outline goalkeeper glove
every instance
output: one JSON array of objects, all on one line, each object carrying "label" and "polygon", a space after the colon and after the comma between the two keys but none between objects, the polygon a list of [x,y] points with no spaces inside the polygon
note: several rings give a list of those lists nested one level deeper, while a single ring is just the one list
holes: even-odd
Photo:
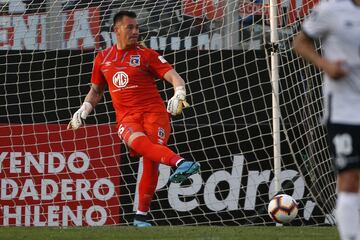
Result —
[{"label": "goalkeeper glove", "polygon": [[93,106],[88,102],[84,102],[80,108],[74,114],[72,118],[67,127],[67,129],[77,130],[83,123],[83,122],[91,112],[93,110]]},{"label": "goalkeeper glove", "polygon": [[178,115],[182,113],[182,109],[190,106],[187,102],[186,99],[186,91],[184,86],[179,86],[175,88],[175,92],[173,97],[168,101],[167,110],[171,115]]}]

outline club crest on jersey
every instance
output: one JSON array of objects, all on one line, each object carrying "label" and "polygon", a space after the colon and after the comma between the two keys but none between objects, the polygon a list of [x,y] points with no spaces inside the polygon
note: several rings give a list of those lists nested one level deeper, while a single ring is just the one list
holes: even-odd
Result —
[{"label": "club crest on jersey", "polygon": [[165,137],[165,130],[163,128],[159,127],[158,130],[158,136],[160,139],[164,139]]},{"label": "club crest on jersey", "polygon": [[140,66],[140,55],[134,55],[130,56],[130,58],[129,65],[134,67],[139,66]]}]

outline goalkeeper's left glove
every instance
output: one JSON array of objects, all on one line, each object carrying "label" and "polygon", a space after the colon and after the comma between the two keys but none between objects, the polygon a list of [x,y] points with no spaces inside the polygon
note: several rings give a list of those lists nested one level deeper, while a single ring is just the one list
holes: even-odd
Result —
[{"label": "goalkeeper's left glove", "polygon": [[178,115],[182,113],[182,109],[190,106],[186,101],[186,90],[184,86],[179,86],[175,88],[175,92],[173,97],[168,101],[167,110],[171,115]]},{"label": "goalkeeper's left glove", "polygon": [[67,127],[67,129],[76,130],[83,124],[83,122],[91,112],[93,110],[93,106],[88,102],[84,102],[80,108],[80,109],[75,112],[72,118]]}]

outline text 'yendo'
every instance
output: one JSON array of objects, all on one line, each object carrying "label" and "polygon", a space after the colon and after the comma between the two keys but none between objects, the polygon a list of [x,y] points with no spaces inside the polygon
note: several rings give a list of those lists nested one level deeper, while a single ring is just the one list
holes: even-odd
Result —
[{"label": "text 'yendo'", "polygon": [[[30,127],[26,125],[10,125],[8,131],[12,132],[12,137],[6,130],[0,134],[0,202],[1,206],[0,217],[0,225],[7,226],[11,225],[22,226],[98,226],[106,224],[118,224],[118,218],[113,216],[119,216],[119,174],[119,160],[114,157],[119,155],[120,149],[113,146],[112,131],[109,126],[88,126],[75,133],[66,131],[66,126],[58,125],[37,125]],[[8,143],[2,140],[8,136]],[[97,136],[100,131],[104,136]]]}]

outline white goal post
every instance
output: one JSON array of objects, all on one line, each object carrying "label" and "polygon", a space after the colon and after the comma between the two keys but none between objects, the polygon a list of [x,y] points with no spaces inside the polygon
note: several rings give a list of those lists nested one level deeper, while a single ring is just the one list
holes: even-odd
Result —
[{"label": "white goal post", "polygon": [[[75,0],[71,1],[51,0],[0,0],[0,188],[0,226],[78,226],[131,225],[138,201],[137,196],[138,179],[142,172],[141,159],[131,158],[116,133],[115,114],[109,92],[105,92],[104,99],[86,121],[86,125],[74,133],[65,129],[72,114],[77,110],[89,89],[92,65],[96,53],[114,44],[116,38],[111,32],[112,17],[119,9],[136,11],[140,25],[141,41],[164,56],[187,82],[188,101],[191,105],[180,117],[172,117],[173,132],[168,146],[183,156],[199,161],[202,171],[183,184],[168,183],[171,168],[160,166],[160,177],[150,213],[154,225],[274,225],[267,213],[267,205],[276,192],[283,192],[293,196],[299,203],[299,213],[292,225],[314,225],[333,224],[333,211],[335,203],[335,176],[325,136],[326,132],[319,120],[322,112],[321,73],[292,52],[292,39],[299,29],[302,20],[319,0],[135,0]],[[165,102],[172,97],[173,90],[166,82],[157,79],[157,85]]]}]

